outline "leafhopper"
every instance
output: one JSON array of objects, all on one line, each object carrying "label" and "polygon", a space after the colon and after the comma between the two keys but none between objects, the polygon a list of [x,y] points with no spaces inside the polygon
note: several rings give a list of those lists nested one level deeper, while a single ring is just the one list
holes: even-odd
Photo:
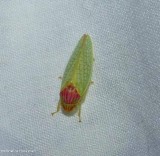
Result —
[{"label": "leafhopper", "polygon": [[61,108],[64,114],[69,116],[74,114],[74,113],[78,112],[79,122],[81,122],[81,106],[85,99],[89,88],[90,84],[93,83],[91,80],[92,75],[94,58],[93,55],[93,48],[91,39],[89,35],[88,34],[84,34],[79,41],[73,53],[70,58],[63,75],[62,80],[60,92],[60,98],[58,103],[56,112],[50,113],[53,115],[58,112],[59,112]]}]

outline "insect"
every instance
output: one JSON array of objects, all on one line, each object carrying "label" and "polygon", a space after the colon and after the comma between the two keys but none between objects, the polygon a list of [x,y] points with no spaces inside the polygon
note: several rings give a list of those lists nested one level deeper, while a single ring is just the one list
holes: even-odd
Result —
[{"label": "insect", "polygon": [[90,85],[91,83],[92,85],[93,81],[91,81],[93,66],[94,59],[93,54],[93,48],[91,39],[89,35],[88,34],[84,34],[79,41],[69,60],[62,78],[62,82],[60,92],[60,98],[58,103],[56,112],[51,113],[53,117],[53,115],[58,112],[59,112],[61,108],[64,114],[69,116],[72,115],[78,111],[79,122],[81,122],[81,106],[84,101],[86,97],[86,95]]}]

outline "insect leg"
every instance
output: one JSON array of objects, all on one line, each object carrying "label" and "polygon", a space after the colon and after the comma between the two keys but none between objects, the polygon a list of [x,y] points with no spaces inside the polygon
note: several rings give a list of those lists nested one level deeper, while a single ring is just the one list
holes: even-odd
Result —
[{"label": "insect leg", "polygon": [[61,76],[58,77],[61,81],[63,77]]},{"label": "insect leg", "polygon": [[81,122],[81,106],[80,104],[78,112],[79,122]]},{"label": "insect leg", "polygon": [[61,105],[60,100],[57,106],[57,110],[56,111],[51,113],[52,116],[60,111]]},{"label": "insect leg", "polygon": [[94,84],[94,81],[92,81],[91,80],[90,85]]}]

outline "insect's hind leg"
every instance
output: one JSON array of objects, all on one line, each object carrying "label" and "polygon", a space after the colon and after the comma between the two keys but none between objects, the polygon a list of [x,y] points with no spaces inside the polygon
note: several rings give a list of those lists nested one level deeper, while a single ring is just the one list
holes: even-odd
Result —
[{"label": "insect's hind leg", "polygon": [[52,116],[60,111],[61,105],[60,100],[57,106],[57,110],[56,111],[51,113]]}]

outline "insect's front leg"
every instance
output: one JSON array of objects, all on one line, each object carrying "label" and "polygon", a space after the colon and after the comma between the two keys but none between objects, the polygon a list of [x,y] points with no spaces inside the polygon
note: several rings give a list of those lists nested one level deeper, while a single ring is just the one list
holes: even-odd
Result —
[{"label": "insect's front leg", "polygon": [[57,110],[56,111],[51,113],[52,116],[60,111],[61,105],[61,103],[60,100],[57,106]]},{"label": "insect's front leg", "polygon": [[79,122],[81,122],[81,105],[79,105],[78,112]]}]

